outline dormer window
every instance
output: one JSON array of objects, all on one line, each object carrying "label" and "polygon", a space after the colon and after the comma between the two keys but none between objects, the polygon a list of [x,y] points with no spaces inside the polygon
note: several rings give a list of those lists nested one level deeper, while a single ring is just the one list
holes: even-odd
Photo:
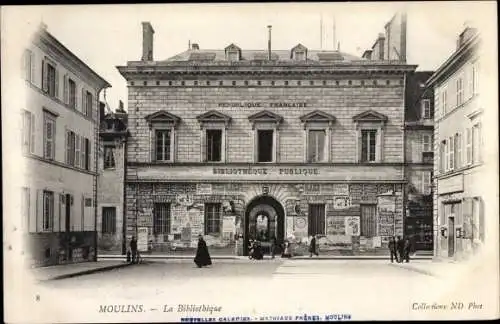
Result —
[{"label": "dormer window", "polygon": [[226,58],[227,61],[239,61],[241,57],[241,49],[237,46],[233,44],[232,44],[225,48]]},{"label": "dormer window", "polygon": [[291,51],[291,59],[297,61],[305,61],[307,58],[307,48],[301,44],[297,44]]}]

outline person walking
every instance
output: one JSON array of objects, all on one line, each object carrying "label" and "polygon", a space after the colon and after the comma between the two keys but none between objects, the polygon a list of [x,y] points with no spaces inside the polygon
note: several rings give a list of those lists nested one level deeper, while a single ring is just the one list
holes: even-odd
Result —
[{"label": "person walking", "polygon": [[133,263],[137,263],[137,241],[135,237],[136,236],[132,236],[132,238],[130,242],[131,258],[131,262]]},{"label": "person walking", "polygon": [[410,249],[411,246],[410,241],[408,237],[407,236],[404,240],[404,249],[403,247],[404,255],[404,259],[406,263],[409,263],[409,259]]},{"label": "person walking", "polygon": [[389,242],[390,258],[392,264],[394,261],[394,257],[396,260],[397,263],[398,261],[398,257],[397,252],[396,241],[394,236],[392,236],[389,240]]},{"label": "person walking", "polygon": [[204,240],[202,235],[200,234],[199,236],[197,249],[196,254],[194,259],[194,263],[196,264],[198,268],[200,268],[204,266],[212,265],[211,257],[210,257],[206,243]]},{"label": "person walking", "polygon": [[271,239],[271,244],[270,248],[271,258],[274,259],[275,257],[276,243],[276,239],[273,235]]},{"label": "person walking", "polygon": [[290,246],[288,240],[285,240],[283,246],[283,251],[281,257],[284,258],[291,258],[292,254],[291,256]]},{"label": "person walking", "polygon": [[315,235],[312,235],[312,236],[309,247],[310,256],[311,258],[313,254],[317,256],[319,256],[319,255],[316,248],[316,239]]},{"label": "person walking", "polygon": [[404,242],[399,235],[398,237],[397,235],[396,248],[397,246],[398,257],[397,262],[399,263],[403,262],[404,254]]}]

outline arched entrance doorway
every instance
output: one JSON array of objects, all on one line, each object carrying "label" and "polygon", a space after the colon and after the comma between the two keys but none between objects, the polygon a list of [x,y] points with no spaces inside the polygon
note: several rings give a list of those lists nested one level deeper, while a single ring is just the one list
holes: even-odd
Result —
[{"label": "arched entrance doorway", "polygon": [[244,255],[248,255],[248,243],[250,239],[257,239],[265,245],[269,244],[273,235],[276,239],[277,244],[281,244],[284,240],[284,226],[285,212],[281,204],[277,200],[270,196],[260,196],[253,199],[247,206],[245,211],[244,246],[243,244]]}]

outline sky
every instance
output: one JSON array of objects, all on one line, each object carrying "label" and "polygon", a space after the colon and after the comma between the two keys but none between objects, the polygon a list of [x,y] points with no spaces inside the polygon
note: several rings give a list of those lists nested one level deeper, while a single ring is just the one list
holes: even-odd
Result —
[{"label": "sky", "polygon": [[422,2],[400,3],[395,2],[329,3],[195,4],[98,5],[30,6],[2,8],[2,30],[15,36],[27,35],[43,21],[47,26],[50,33],[113,86],[107,90],[106,99],[113,111],[118,105],[118,101],[122,99],[127,109],[127,90],[125,81],[115,68],[131,61],[141,60],[142,50],[142,21],[149,21],[154,29],[154,60],[164,60],[186,50],[189,43],[198,43],[201,49],[222,49],[233,42],[243,49],[267,49],[268,32],[267,25],[272,25],[272,49],[290,49],[299,42],[311,49],[320,49],[320,23],[322,15],[326,34],[322,49],[333,49],[333,16],[336,28],[335,38],[340,43],[340,51],[359,56],[373,45],[378,34],[384,32],[384,26],[398,10],[406,10],[408,23],[407,42],[407,63],[418,65],[418,70],[435,70],[454,52],[458,35],[467,24],[492,29],[496,28],[496,4],[492,2],[462,2]]}]

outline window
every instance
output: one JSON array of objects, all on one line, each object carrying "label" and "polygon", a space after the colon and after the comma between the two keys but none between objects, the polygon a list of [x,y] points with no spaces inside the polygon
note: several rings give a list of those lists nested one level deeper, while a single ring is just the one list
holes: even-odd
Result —
[{"label": "window", "polygon": [[472,164],[473,158],[472,138],[472,130],[471,128],[467,128],[466,131],[466,161],[467,165],[468,165]]},{"label": "window", "polygon": [[68,80],[68,92],[69,90],[68,97],[68,103],[71,108],[76,109],[76,84],[73,80],[69,79]]},{"label": "window", "polygon": [[23,113],[23,117],[22,140],[23,153],[34,153],[35,133],[35,118],[34,114],[28,111],[24,110]]},{"label": "window", "polygon": [[368,237],[372,237],[377,236],[376,205],[372,204],[361,204],[361,227],[360,231],[361,236]]},{"label": "window", "polygon": [[326,157],[326,130],[309,130],[308,137],[308,153],[307,162],[324,162]]},{"label": "window", "polygon": [[443,115],[447,113],[447,88],[443,88],[441,95],[442,95],[442,109]]},{"label": "window", "polygon": [[295,54],[295,60],[300,61],[306,60],[305,59],[305,52],[303,51],[296,51]]},{"label": "window", "polygon": [[43,191],[43,231],[52,231],[53,227],[54,217],[54,193],[51,191]]},{"label": "window", "polygon": [[449,170],[454,170],[455,164],[455,145],[454,143],[455,139],[454,137],[450,137],[449,140],[449,149],[448,147],[449,155],[449,162],[448,164]]},{"label": "window", "polygon": [[91,166],[90,159],[90,151],[91,149],[90,140],[82,137],[82,147],[83,151],[82,160],[82,166],[85,170],[89,170],[91,169],[90,164]]},{"label": "window", "polygon": [[115,234],[116,232],[116,207],[103,207],[102,210],[102,233],[105,234]]},{"label": "window", "polygon": [[58,96],[58,90],[57,92],[58,82],[57,71],[54,65],[45,61],[44,60],[42,67],[42,84],[43,90],[51,96],[56,97]]},{"label": "window", "polygon": [[83,98],[84,102],[83,105],[84,109],[83,110],[83,114],[89,117],[92,117],[93,101],[93,94],[88,91],[86,91],[84,96]]},{"label": "window", "polygon": [[258,162],[273,162],[273,140],[274,130],[258,130],[257,134],[258,148]]},{"label": "window", "polygon": [[432,135],[428,134],[423,134],[422,137],[423,148],[423,152],[432,152],[433,150],[433,140]]},{"label": "window", "polygon": [[222,141],[222,130],[218,129],[207,129],[206,132],[206,160],[212,162],[217,162],[221,161]]},{"label": "window", "polygon": [[228,60],[231,61],[238,61],[239,59],[239,53],[236,51],[229,51],[227,55],[228,56]]},{"label": "window", "polygon": [[153,224],[153,231],[154,235],[168,234],[170,233],[171,213],[171,207],[170,203],[154,203]]},{"label": "window", "polygon": [[472,161],[473,163],[477,163],[481,162],[481,132],[481,124],[477,124],[472,127]]},{"label": "window", "polygon": [[431,194],[432,184],[432,172],[430,171],[424,171],[422,174],[422,193],[425,195],[427,195]]},{"label": "window", "polygon": [[221,231],[221,203],[205,203],[205,235],[219,235]]},{"label": "window", "polygon": [[362,130],[361,149],[361,162],[372,162],[376,161],[376,139],[377,131],[375,130]]},{"label": "window", "polygon": [[484,234],[485,230],[483,206],[483,201],[481,197],[474,197],[472,200],[472,210],[473,240],[478,241],[484,242]]},{"label": "window", "polygon": [[462,104],[464,96],[463,95],[463,79],[464,78],[460,77],[456,80],[456,91],[457,102],[456,104],[457,106]]},{"label": "window", "polygon": [[23,67],[25,80],[28,81],[32,82],[34,79],[34,56],[32,51],[27,49],[26,49],[23,56]]},{"label": "window", "polygon": [[55,130],[56,132],[55,125],[55,120],[50,114],[46,113],[45,112],[44,119],[44,158],[48,159],[53,160],[55,156]]},{"label": "window", "polygon": [[172,151],[171,144],[172,146],[171,132],[170,130],[156,130],[155,134],[156,140],[156,146],[155,150],[156,156],[156,161],[172,161],[171,152]]},{"label": "window", "polygon": [[66,134],[66,164],[74,166],[75,164],[75,148],[76,144],[75,142],[76,138],[76,134],[75,133],[71,131],[67,131]]},{"label": "window", "polygon": [[79,167],[80,167],[81,163],[81,153],[80,155],[81,149],[80,150],[81,144],[81,138],[79,135],[75,135],[75,151],[74,166]]},{"label": "window", "polygon": [[429,99],[425,99],[421,101],[422,109],[422,118],[425,119],[430,119],[434,117],[431,114],[431,106],[430,101]]},{"label": "window", "polygon": [[455,143],[455,166],[457,169],[462,167],[462,138],[461,134],[457,133],[456,135],[455,133],[455,140],[454,145]]},{"label": "window", "polygon": [[116,168],[115,167],[115,162],[114,153],[115,147],[113,146],[104,146],[104,169]]},{"label": "window", "polygon": [[478,81],[479,73],[478,65],[477,63],[473,63],[472,68],[472,77],[471,75],[472,83],[472,93],[474,94],[478,94],[479,88],[478,89],[479,83],[478,85],[479,79]]},{"label": "window", "polygon": [[318,234],[323,235],[325,234],[325,204],[309,204],[308,231],[309,236]]}]

